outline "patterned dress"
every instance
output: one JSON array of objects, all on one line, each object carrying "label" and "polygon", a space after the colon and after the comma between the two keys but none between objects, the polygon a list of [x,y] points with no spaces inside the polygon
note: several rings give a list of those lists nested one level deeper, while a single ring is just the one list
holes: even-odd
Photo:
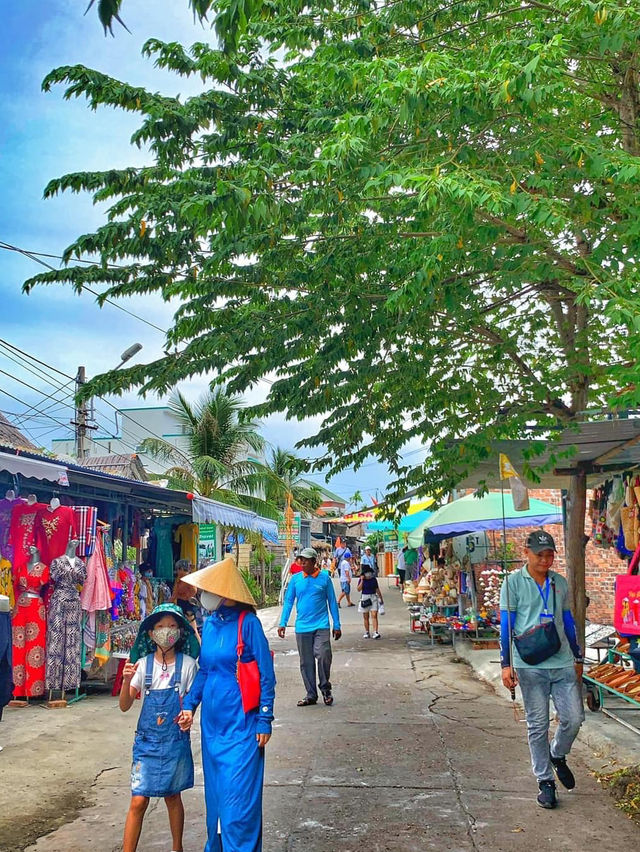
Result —
[{"label": "patterned dress", "polygon": [[16,501],[12,508],[10,528],[8,542],[13,549],[13,556],[12,563],[14,571],[14,576],[28,564],[30,557],[29,547],[34,545],[35,541],[34,533],[36,516],[41,511],[47,508],[47,504],[36,503],[30,504]]},{"label": "patterned dress", "polygon": [[71,538],[77,538],[76,525],[74,511],[71,507],[62,505],[53,510],[48,506],[38,512],[35,519],[34,532],[35,545],[39,550],[43,562],[50,565],[53,560],[63,555]]},{"label": "patterned dress", "polygon": [[29,566],[24,564],[14,569],[16,608],[12,621],[12,636],[14,697],[32,697],[43,696],[45,689],[45,661],[46,615],[45,606],[41,593],[49,578],[49,568],[42,563]]},{"label": "patterned dress", "polygon": [[49,602],[48,614],[46,664],[46,689],[64,690],[77,688],[80,684],[81,676],[82,630],[82,614],[80,596],[76,586],[83,584],[86,578],[86,569],[84,563],[76,557],[70,558],[65,555],[53,560],[50,567],[50,578],[54,585],[54,590]]}]

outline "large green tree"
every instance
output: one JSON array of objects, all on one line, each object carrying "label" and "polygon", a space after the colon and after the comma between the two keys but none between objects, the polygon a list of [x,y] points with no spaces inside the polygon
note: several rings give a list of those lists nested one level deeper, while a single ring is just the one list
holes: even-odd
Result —
[{"label": "large green tree", "polygon": [[[181,379],[210,370],[236,392],[268,374],[276,377],[259,414],[285,410],[293,417],[324,416],[323,425],[307,443],[327,448],[321,459],[335,471],[374,456],[390,464],[401,488],[426,484],[430,493],[446,488],[485,451],[490,440],[573,424],[590,410],[637,403],[638,309],[638,185],[640,177],[640,5],[622,0],[528,0],[510,5],[481,0],[426,5],[416,0],[283,0],[220,0],[214,10],[222,47],[148,42],[144,52],[161,67],[203,79],[203,92],[186,100],[163,96],[76,65],[52,71],[43,85],[66,84],[66,97],[84,96],[93,109],[103,104],[140,113],[141,125],[132,142],[150,147],[154,162],[146,167],[67,175],[50,183],[45,194],[84,190],[111,204],[108,220],[97,232],[78,237],[65,256],[96,254],[102,263],[41,274],[27,283],[103,284],[105,297],[153,293],[181,299],[168,339],[172,353],[155,362],[96,378],[87,392],[112,393],[133,386],[164,393]],[[585,506],[585,478],[577,476],[570,487],[568,557],[578,618],[584,615],[582,522]],[[432,448],[424,465],[403,466],[401,453],[408,440],[419,438]]]},{"label": "large green tree", "polygon": [[292,452],[276,446],[271,452],[265,466],[265,477],[266,481],[264,495],[266,500],[283,510],[289,505],[293,511],[301,511],[307,514],[313,514],[323,502],[322,494],[318,486],[307,483],[302,477],[303,472],[307,469],[307,463]]}]

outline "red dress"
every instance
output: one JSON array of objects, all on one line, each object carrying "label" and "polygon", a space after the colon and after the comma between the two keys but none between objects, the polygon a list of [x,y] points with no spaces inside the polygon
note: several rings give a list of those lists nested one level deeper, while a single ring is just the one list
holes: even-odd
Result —
[{"label": "red dress", "polygon": [[39,551],[42,560],[46,565],[50,565],[52,561],[65,553],[67,545],[71,538],[77,538],[75,514],[73,508],[68,506],[60,506],[53,511],[46,505],[38,511],[35,521],[35,544]]},{"label": "red dress", "polygon": [[45,689],[46,609],[41,593],[44,586],[49,580],[49,569],[44,563],[29,567],[25,564],[13,571],[16,603],[15,613],[12,619],[12,640],[14,697],[34,697],[44,695]]},{"label": "red dress", "polygon": [[39,511],[47,508],[47,504],[39,503],[30,504],[19,502],[12,508],[9,536],[9,543],[13,548],[14,554],[13,559],[14,583],[17,582],[17,572],[28,564],[30,557],[29,547],[35,544],[34,536],[36,516]]}]

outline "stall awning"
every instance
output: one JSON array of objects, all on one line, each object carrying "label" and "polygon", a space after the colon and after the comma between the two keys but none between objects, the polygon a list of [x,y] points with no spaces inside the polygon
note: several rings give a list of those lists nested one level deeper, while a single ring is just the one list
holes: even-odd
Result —
[{"label": "stall awning", "polygon": [[45,480],[63,486],[69,485],[67,468],[56,464],[24,457],[20,455],[13,455],[0,452],[0,470],[6,471],[13,475],[20,475],[26,478]]},{"label": "stall awning", "polygon": [[192,515],[194,523],[215,523],[241,530],[260,533],[266,540],[278,543],[278,526],[276,521],[262,517],[248,510],[226,504],[209,498],[194,496],[192,503]]}]

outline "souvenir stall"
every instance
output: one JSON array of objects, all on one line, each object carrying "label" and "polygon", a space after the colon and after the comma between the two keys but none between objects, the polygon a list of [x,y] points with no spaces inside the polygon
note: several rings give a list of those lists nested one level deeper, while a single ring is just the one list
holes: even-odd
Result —
[{"label": "souvenir stall", "polygon": [[[435,633],[441,634],[448,630],[455,636],[466,637],[471,636],[478,645],[483,638],[495,641],[493,635],[499,617],[496,610],[478,609],[478,595],[475,567],[478,558],[472,559],[470,552],[462,552],[462,541],[465,550],[478,551],[481,559],[488,554],[488,544],[482,534],[493,531],[562,523],[562,513],[558,506],[531,498],[527,511],[516,511],[510,493],[501,494],[491,492],[478,499],[472,494],[450,502],[436,511],[418,528],[408,535],[409,546],[419,547],[422,554],[429,545],[431,558],[425,559],[419,576],[406,584],[403,599],[409,605],[410,630],[429,632],[433,644]],[[439,555],[442,542],[446,542],[444,553]]]},{"label": "souvenir stall", "polygon": [[588,510],[592,531],[591,539],[596,548],[617,552],[620,559],[620,568],[614,584],[614,593],[611,603],[611,617],[615,631],[605,661],[591,664],[583,677],[587,687],[587,705],[592,712],[600,711],[640,735],[640,721],[636,718],[640,703],[640,578],[638,571],[640,563],[640,471],[634,469],[616,474],[602,482],[593,491]]}]

